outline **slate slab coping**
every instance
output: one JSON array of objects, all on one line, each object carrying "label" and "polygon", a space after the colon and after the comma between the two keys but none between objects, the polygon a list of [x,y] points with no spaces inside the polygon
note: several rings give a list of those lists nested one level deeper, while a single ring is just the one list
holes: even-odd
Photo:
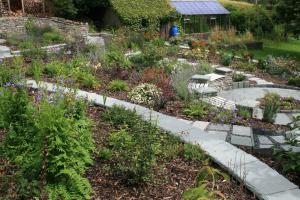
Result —
[{"label": "slate slab coping", "polygon": [[262,198],[266,200],[300,200],[300,190],[298,189],[291,189],[293,190],[289,190],[281,192],[268,195],[263,195]]},{"label": "slate slab coping", "polygon": [[244,180],[243,180],[248,187],[251,191],[255,191],[256,194],[261,197],[263,196],[281,192],[298,188],[299,187],[289,181],[284,177],[270,167],[264,163],[261,162],[261,161],[258,161],[254,162],[248,163],[242,166],[238,166],[238,167],[234,173],[236,175],[241,178],[240,174],[244,175]]}]

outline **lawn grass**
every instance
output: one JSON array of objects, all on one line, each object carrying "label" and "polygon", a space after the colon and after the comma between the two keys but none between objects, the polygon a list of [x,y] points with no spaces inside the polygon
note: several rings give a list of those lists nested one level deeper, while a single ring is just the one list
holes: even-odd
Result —
[{"label": "lawn grass", "polygon": [[219,0],[221,4],[222,3],[225,6],[231,5],[238,8],[243,9],[248,9],[249,7],[253,7],[254,5],[255,4],[240,1],[230,0]]},{"label": "lawn grass", "polygon": [[277,42],[273,41],[265,41],[264,46],[265,47],[261,50],[250,50],[248,51],[254,53],[256,59],[257,58],[263,58],[267,56],[267,55],[280,56],[291,56],[293,57],[300,62],[300,40],[292,39],[288,39],[290,40]]}]

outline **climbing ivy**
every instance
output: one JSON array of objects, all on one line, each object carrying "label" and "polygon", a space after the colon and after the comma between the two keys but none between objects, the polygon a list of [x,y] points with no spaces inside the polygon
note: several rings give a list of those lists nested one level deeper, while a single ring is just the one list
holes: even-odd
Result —
[{"label": "climbing ivy", "polygon": [[135,30],[151,29],[153,30],[159,26],[160,19],[164,18],[174,11],[174,10],[170,5],[168,0],[110,0],[111,5],[124,23],[130,27]]}]

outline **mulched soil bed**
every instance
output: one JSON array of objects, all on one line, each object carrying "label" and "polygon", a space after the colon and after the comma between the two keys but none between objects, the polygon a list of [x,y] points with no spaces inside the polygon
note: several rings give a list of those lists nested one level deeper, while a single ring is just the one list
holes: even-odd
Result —
[{"label": "mulched soil bed", "polygon": [[266,164],[277,171],[278,173],[282,174],[289,180],[295,184],[299,186],[300,186],[300,172],[296,172],[284,173],[282,167],[282,165],[277,161],[276,161],[271,152],[266,152],[262,153],[248,148],[240,147],[242,149],[248,153],[253,155]]},{"label": "mulched soil bed", "polygon": [[[186,161],[183,156],[179,156],[172,161],[165,163],[160,160],[154,171],[154,177],[153,181],[135,186],[127,186],[123,178],[109,173],[106,169],[111,164],[110,161],[104,161],[96,158],[94,165],[89,170],[86,175],[90,181],[95,192],[93,199],[106,199],[104,200],[114,199],[182,199],[182,193],[188,189],[195,186],[198,172],[202,165],[202,162],[192,161]],[[95,139],[97,148],[99,149],[106,144],[108,136],[112,128],[101,120],[101,113],[105,110],[100,107],[90,107],[88,113],[95,123],[93,128],[94,138]],[[228,199],[237,200],[252,200],[256,199],[252,194],[246,191],[234,180],[229,182],[223,181],[218,181],[216,184],[217,189]]]}]

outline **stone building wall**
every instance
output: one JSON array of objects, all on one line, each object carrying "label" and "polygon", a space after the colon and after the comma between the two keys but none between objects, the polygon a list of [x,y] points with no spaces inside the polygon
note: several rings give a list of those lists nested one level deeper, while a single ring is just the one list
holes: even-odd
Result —
[{"label": "stone building wall", "polygon": [[[39,26],[49,26],[58,29],[64,33],[69,34],[76,34],[74,33],[84,36],[82,37],[87,37],[88,33],[88,24],[86,23],[75,22],[70,20],[65,20],[67,19],[53,17],[51,18],[44,18],[30,17],[33,21],[33,23]],[[29,18],[27,17],[0,17],[0,34],[26,34],[26,30],[25,25]]]}]

